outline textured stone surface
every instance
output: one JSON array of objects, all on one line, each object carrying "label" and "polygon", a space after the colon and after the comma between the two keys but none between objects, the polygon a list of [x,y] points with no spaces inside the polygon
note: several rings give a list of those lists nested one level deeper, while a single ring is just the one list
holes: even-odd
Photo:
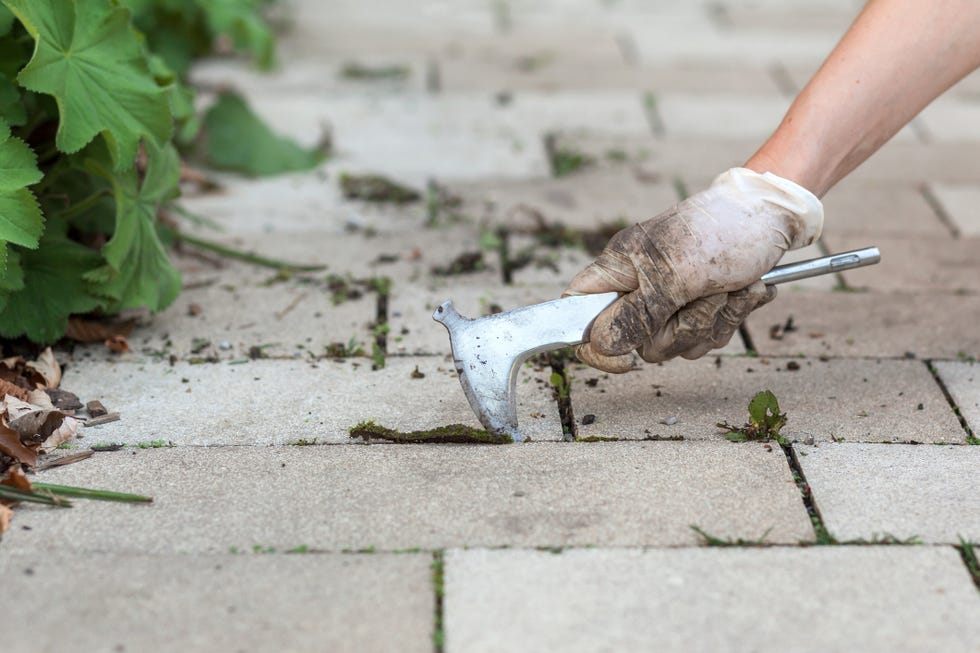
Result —
[{"label": "textured stone surface", "polygon": [[863,539],[891,536],[901,539],[916,537],[925,542],[958,543],[960,537],[972,541],[980,541],[980,504],[975,500],[980,487],[980,446],[929,446],[844,444],[822,444],[816,447],[795,445],[803,472],[813,493],[814,500],[830,533],[840,540]]},{"label": "textured stone surface", "polygon": [[[815,547],[800,549],[567,550],[559,554],[537,551],[453,550],[446,555],[445,608],[446,651],[552,650],[573,651],[616,650],[690,651],[695,650],[810,651],[828,650],[897,651],[941,650],[962,652],[975,651],[980,632],[975,590],[954,548],[922,547]],[[783,606],[782,610],[754,609],[750,606]]]},{"label": "textured stone surface", "polygon": [[880,236],[892,235],[908,237],[912,235],[935,237],[949,235],[947,230],[925,198],[920,189],[904,183],[870,183],[845,179],[822,199],[825,211],[824,238],[841,234],[858,233],[867,237],[869,245],[874,244]]},{"label": "textured stone surface", "polygon": [[[43,605],[56,617],[41,625],[33,618],[7,619],[4,628],[4,650],[10,653],[32,653],[38,651],[236,651],[240,650],[339,651],[431,651],[432,594],[428,555],[255,555],[249,551],[242,555],[141,555],[11,552],[5,549],[0,557],[0,571],[5,579],[5,590],[0,596],[0,608],[7,614],[20,613],[25,605]],[[382,611],[376,610],[379,595],[392,603]]]},{"label": "textured stone surface", "polygon": [[[980,338],[976,326],[980,318],[980,296],[931,293],[800,292],[780,294],[776,301],[752,313],[746,321],[757,351],[764,356],[814,356],[903,357],[907,352],[922,358],[956,358],[961,354],[980,356]],[[771,339],[768,334],[772,325],[785,323],[792,316],[798,329],[779,340]]]},{"label": "textured stone surface", "polygon": [[755,538],[769,528],[768,541],[790,543],[813,539],[813,531],[782,452],[720,443],[608,443],[586,444],[530,443],[504,446],[434,446],[386,445],[358,446],[174,448],[100,454],[82,463],[46,471],[42,478],[49,482],[152,494],[155,504],[138,506],[98,503],[80,504],[68,512],[19,507],[13,529],[4,536],[4,550],[39,551],[69,548],[76,551],[215,553],[259,544],[280,549],[300,545],[329,550],[373,548],[388,550],[414,547],[607,545],[612,546],[690,545],[697,542],[691,523],[721,537]]},{"label": "textured stone surface", "polygon": [[974,435],[980,437],[980,364],[973,361],[956,362],[936,361],[934,365],[940,378],[951,396],[962,416],[972,430]]},{"label": "textured stone surface", "polygon": [[953,226],[962,236],[975,237],[980,236],[980,184],[933,184],[931,188]]},{"label": "textured stone surface", "polygon": [[[80,446],[111,442],[135,444],[162,440],[182,445],[253,445],[286,444],[300,440],[337,443],[350,441],[347,429],[367,419],[398,430],[420,430],[456,423],[480,426],[467,402],[450,360],[433,357],[390,357],[384,369],[372,371],[370,358],[341,361],[261,360],[234,365],[225,363],[200,365],[152,363],[142,365],[127,363],[88,363],[70,368],[63,382],[86,401],[98,398],[109,410],[121,413],[120,421],[83,429]],[[518,396],[518,418],[523,434],[536,440],[561,439],[562,431],[548,381],[550,371],[527,370],[521,372]],[[412,378],[416,366],[424,378]]]},{"label": "textured stone surface", "polygon": [[980,142],[980,127],[976,120],[976,114],[980,107],[980,100],[957,97],[940,97],[920,113],[920,119],[924,124],[931,138],[941,142]]},{"label": "textured stone surface", "polygon": [[731,358],[711,356],[697,361],[673,360],[660,366],[649,364],[624,375],[609,375],[585,368],[574,370],[571,396],[579,436],[634,438],[652,437],[723,440],[724,432],[715,425],[724,421],[739,426],[748,420],[747,405],[755,393],[768,389],[777,396],[782,411],[788,414],[788,422],[782,433],[791,440],[803,441],[810,435],[820,442],[829,440],[903,442],[964,442],[966,435],[924,362],[908,360],[844,360]]}]

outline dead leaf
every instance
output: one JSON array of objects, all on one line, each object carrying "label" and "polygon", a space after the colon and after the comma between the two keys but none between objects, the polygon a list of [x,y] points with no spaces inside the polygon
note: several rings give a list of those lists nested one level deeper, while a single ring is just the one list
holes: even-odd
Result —
[{"label": "dead leaf", "polygon": [[11,519],[13,512],[10,508],[0,503],[0,539],[9,528]]},{"label": "dead leaf", "polygon": [[48,460],[36,468],[38,472],[55,467],[63,466],[76,463],[91,457],[95,452],[91,450],[86,450]]},{"label": "dead leaf", "polygon": [[0,452],[9,456],[18,462],[26,464],[32,467],[36,466],[36,461],[37,455],[36,451],[24,445],[21,441],[19,432],[9,427],[4,420],[0,419]]},{"label": "dead leaf", "polygon": [[59,410],[51,408],[46,408],[21,401],[9,395],[4,398],[4,403],[9,420],[9,427],[18,432],[21,441],[38,444],[42,453],[55,448],[75,435],[81,421]]},{"label": "dead leaf", "polygon": [[55,449],[60,445],[75,436],[81,424],[81,420],[64,414],[63,420],[59,428],[52,432],[41,445],[40,450],[41,453],[46,453]]},{"label": "dead leaf", "polygon": [[0,481],[0,485],[3,485],[17,489],[27,491],[31,491],[31,484],[26,475],[20,467],[16,466],[10,468],[4,478]]},{"label": "dead leaf", "polygon": [[27,392],[22,388],[9,381],[0,378],[0,394],[4,395],[9,394],[23,400],[27,400]]},{"label": "dead leaf", "polygon": [[57,388],[60,383],[62,376],[61,368],[54,355],[50,347],[46,347],[35,361],[26,363],[25,367],[33,373],[31,380],[36,384],[42,384],[49,388]]},{"label": "dead leaf", "polygon": [[86,410],[92,418],[100,417],[105,415],[109,412],[99,400],[91,400],[86,405]]},{"label": "dead leaf", "polygon": [[108,339],[118,336],[127,337],[135,326],[136,321],[132,319],[124,320],[100,320],[78,317],[70,317],[65,337],[81,342],[103,342]]},{"label": "dead leaf", "polygon": [[125,353],[130,351],[130,346],[126,337],[121,335],[117,335],[105,340],[105,344],[108,349],[114,353]]},{"label": "dead leaf", "polygon": [[27,402],[38,408],[51,410],[55,408],[51,399],[45,390],[41,388],[29,391],[27,397]]},{"label": "dead leaf", "polygon": [[74,411],[82,408],[83,406],[78,396],[71,392],[58,388],[54,389],[46,389],[45,391],[54,407],[64,411]]}]

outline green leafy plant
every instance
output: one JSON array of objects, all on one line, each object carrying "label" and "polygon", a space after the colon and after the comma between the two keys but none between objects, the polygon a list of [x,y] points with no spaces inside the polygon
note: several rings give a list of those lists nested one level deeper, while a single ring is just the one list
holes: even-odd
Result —
[{"label": "green leafy plant", "polygon": [[[65,333],[69,315],[97,311],[105,315],[140,306],[158,312],[172,303],[180,290],[180,276],[168,259],[165,244],[176,235],[157,218],[178,196],[182,162],[177,149],[187,150],[199,131],[191,90],[183,81],[194,58],[216,50],[249,52],[262,66],[273,63],[273,38],[261,15],[263,0],[0,0],[0,271],[0,337],[25,337],[40,343],[55,341]],[[227,96],[213,110],[229,124],[210,125],[216,133],[209,143],[209,158],[215,165],[262,174],[316,164],[323,156],[302,151],[265,133],[248,151],[230,146],[229,130],[257,129],[252,115]],[[244,169],[236,158],[254,156],[258,150],[271,165],[258,170]]]},{"label": "green leafy plant", "polygon": [[771,391],[767,390],[755,395],[748,404],[748,409],[750,421],[742,426],[735,426],[725,422],[717,423],[718,428],[727,429],[726,438],[734,442],[743,442],[749,440],[774,440],[781,445],[787,445],[786,439],[779,433],[788,420],[786,414],[780,412],[777,398]]}]

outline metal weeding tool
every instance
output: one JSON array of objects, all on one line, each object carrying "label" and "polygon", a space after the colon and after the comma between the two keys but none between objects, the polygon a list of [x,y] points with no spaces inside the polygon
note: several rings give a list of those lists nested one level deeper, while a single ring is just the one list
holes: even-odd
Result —
[{"label": "metal weeding tool", "polygon": [[[464,317],[455,310],[451,300],[445,302],[436,309],[432,317],[449,331],[454,362],[465,394],[476,415],[487,430],[496,434],[509,434],[516,442],[523,439],[518,428],[516,405],[516,382],[519,368],[530,356],[544,351],[581,343],[592,321],[619,296],[617,292],[566,297],[474,319]],[[880,253],[876,246],[779,266],[762,276],[761,280],[770,285],[789,282],[823,274],[842,271],[879,263]]]}]

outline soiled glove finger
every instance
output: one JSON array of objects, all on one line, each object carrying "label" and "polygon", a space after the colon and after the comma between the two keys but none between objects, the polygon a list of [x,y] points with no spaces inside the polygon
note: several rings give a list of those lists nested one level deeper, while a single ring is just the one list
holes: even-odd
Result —
[{"label": "soiled glove finger", "polygon": [[647,362],[660,362],[679,356],[692,360],[703,356],[713,349],[725,346],[748,315],[757,308],[773,300],[776,295],[776,288],[757,281],[746,289],[730,293],[723,293],[699,299],[685,306],[669,321],[665,327],[640,349],[640,354]]},{"label": "soiled glove finger", "polygon": [[578,346],[575,351],[579,360],[590,366],[609,373],[621,374],[630,371],[634,366],[634,358],[632,354],[627,354],[615,356],[608,356],[598,353],[589,343],[585,343]]}]

